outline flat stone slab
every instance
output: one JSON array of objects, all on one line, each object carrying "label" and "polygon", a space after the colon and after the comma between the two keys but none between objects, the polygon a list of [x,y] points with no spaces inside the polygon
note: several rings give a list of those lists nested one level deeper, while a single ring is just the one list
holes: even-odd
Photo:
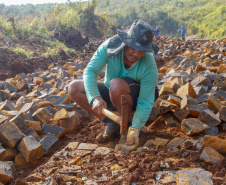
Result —
[{"label": "flat stone slab", "polygon": [[186,138],[178,137],[175,138],[170,141],[169,142],[166,146],[168,148],[173,148],[171,147],[175,148],[179,147],[181,144],[182,143],[183,143]]},{"label": "flat stone slab", "polygon": [[176,181],[177,185],[213,185],[212,177],[212,173],[209,172],[204,170],[204,169],[199,168],[196,168],[192,169],[186,169],[178,171],[176,175],[177,175]]},{"label": "flat stone slab", "polygon": [[200,158],[200,159],[204,160],[204,161],[212,164],[223,161],[224,159],[224,157],[215,150],[213,148],[209,147],[205,147],[202,152]]},{"label": "flat stone slab", "polygon": [[77,149],[77,148],[79,144],[79,142],[71,142],[62,150],[73,150]]},{"label": "flat stone slab", "polygon": [[76,148],[79,150],[92,150],[93,151],[94,149],[95,151],[98,146],[97,144],[87,143],[80,143],[78,147]]},{"label": "flat stone slab", "polygon": [[143,145],[146,147],[150,147],[152,144],[159,147],[163,147],[166,146],[166,145],[169,141],[169,139],[159,138],[155,138],[155,140],[149,140]]},{"label": "flat stone slab", "polygon": [[104,147],[99,147],[92,153],[95,155],[101,154],[102,155],[107,155],[113,152],[114,152],[114,150],[110,148]]},{"label": "flat stone slab", "polygon": [[74,155],[75,156],[79,156],[83,157],[88,155],[92,153],[94,151],[92,150],[85,150],[81,149],[77,149],[74,151],[69,153],[73,156]]},{"label": "flat stone slab", "polygon": [[137,145],[131,145],[129,146],[125,144],[117,144],[115,147],[115,152],[116,152],[120,151],[125,153],[129,153],[136,150],[137,149]]},{"label": "flat stone slab", "polygon": [[208,128],[209,128],[208,125],[205,124],[200,121],[199,119],[195,118],[187,118],[189,119],[184,119],[181,124],[181,130],[187,134],[187,135],[191,135],[200,133],[204,130]]}]

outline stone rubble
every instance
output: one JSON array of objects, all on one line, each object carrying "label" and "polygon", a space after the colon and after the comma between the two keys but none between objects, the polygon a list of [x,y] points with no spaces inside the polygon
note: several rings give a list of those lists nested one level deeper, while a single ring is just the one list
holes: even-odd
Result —
[{"label": "stone rubble", "polygon": [[[179,152],[183,152],[182,161],[189,155],[199,155],[198,159],[200,163],[208,163],[215,164],[225,160],[226,138],[218,138],[217,133],[226,131],[226,39],[210,41],[203,44],[195,41],[182,42],[176,39],[169,39],[162,36],[156,42],[160,47],[160,51],[155,57],[157,64],[162,66],[159,70],[159,83],[160,95],[155,103],[148,121],[149,125],[148,129],[152,129],[160,123],[164,123],[170,128],[178,127],[184,132],[184,136],[169,139],[161,138],[149,140],[142,146],[129,146],[119,144],[115,146],[115,150],[95,144],[74,142],[70,143],[62,150],[54,154],[47,163],[32,172],[25,180],[27,184],[57,184],[61,179],[61,182],[91,184],[106,183],[113,181],[135,184],[136,178],[142,181],[142,177],[131,176],[133,167],[139,164],[128,160],[128,164],[121,164],[119,159],[123,155],[144,155],[143,166],[151,164],[152,172],[157,172],[145,178],[146,182],[154,184],[174,183],[178,185],[193,184],[213,184],[213,173],[198,167],[188,169],[178,168],[174,170],[169,167],[180,165],[175,155]],[[70,99],[67,92],[69,83],[74,79],[81,79],[84,69],[90,60],[95,51],[102,41],[88,43],[84,48],[84,52],[79,54],[77,59],[68,61],[62,66],[50,65],[47,71],[38,70],[31,74],[20,73],[13,78],[0,82],[0,143],[0,182],[6,184],[13,179],[14,166],[18,167],[29,165],[38,161],[43,155],[47,155],[55,143],[68,132],[73,132],[81,129],[80,119],[89,115]],[[174,154],[174,158],[167,161],[163,158],[161,163],[148,159],[153,155],[161,155],[161,149]],[[217,182],[226,182],[226,176],[215,178]],[[115,164],[109,163],[108,156],[114,156]],[[104,69],[99,76],[98,80],[104,79]],[[188,146],[195,147],[197,151],[187,150]],[[199,140],[191,138],[198,135],[204,138]],[[91,171],[95,172],[95,176],[89,176]],[[100,161],[97,167],[93,161]],[[124,178],[130,176],[129,180]]]}]

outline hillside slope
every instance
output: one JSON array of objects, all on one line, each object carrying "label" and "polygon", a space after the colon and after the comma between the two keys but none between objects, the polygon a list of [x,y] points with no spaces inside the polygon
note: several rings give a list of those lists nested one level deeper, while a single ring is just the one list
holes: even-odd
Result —
[{"label": "hillside slope", "polygon": [[139,18],[144,20],[150,23],[153,27],[158,26],[161,30],[161,32],[170,36],[177,36],[177,30],[182,25],[187,28],[187,33],[190,35],[196,35],[196,38],[203,38],[207,39],[220,38],[225,38],[226,34],[226,1],[222,0],[215,0],[211,1],[205,0],[188,0],[190,1],[182,0],[118,0],[99,0],[99,5],[98,12],[104,12],[114,14],[118,24],[125,26],[130,25],[135,18]]}]

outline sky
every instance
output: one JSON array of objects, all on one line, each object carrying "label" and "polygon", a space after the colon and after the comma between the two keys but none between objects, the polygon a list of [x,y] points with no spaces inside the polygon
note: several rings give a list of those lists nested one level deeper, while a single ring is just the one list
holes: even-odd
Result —
[{"label": "sky", "polygon": [[[3,4],[7,6],[8,5],[20,5],[25,4],[23,5],[28,4],[35,4],[33,5],[37,4],[52,3],[65,3],[68,1],[66,0],[0,0],[0,4]],[[69,0],[72,2],[78,1],[80,0]]]}]

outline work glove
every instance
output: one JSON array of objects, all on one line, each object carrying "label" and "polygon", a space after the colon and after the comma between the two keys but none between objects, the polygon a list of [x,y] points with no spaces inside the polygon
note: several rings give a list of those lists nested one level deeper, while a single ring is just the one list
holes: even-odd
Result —
[{"label": "work glove", "polygon": [[139,141],[139,130],[137,128],[133,127],[129,127],[128,133],[127,136],[127,140],[126,144],[129,145],[134,145],[132,144],[138,145]]}]

